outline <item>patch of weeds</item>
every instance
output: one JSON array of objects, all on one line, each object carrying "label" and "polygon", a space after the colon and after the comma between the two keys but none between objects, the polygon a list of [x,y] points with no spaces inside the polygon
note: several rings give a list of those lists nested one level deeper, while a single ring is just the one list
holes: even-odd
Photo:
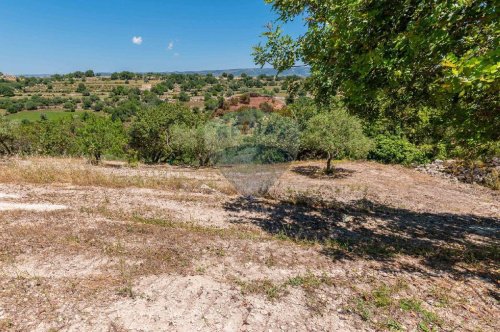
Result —
[{"label": "patch of weeds", "polygon": [[70,244],[74,244],[76,245],[80,244],[81,241],[79,236],[77,235],[70,235],[66,237],[66,241]]},{"label": "patch of weeds", "polygon": [[125,297],[135,298],[135,294],[134,292],[131,284],[127,284],[122,287],[118,288],[117,293],[119,295]]},{"label": "patch of weeds", "polygon": [[121,296],[133,298],[135,297],[135,294],[132,287],[132,282],[129,270],[128,271],[128,266],[123,258],[121,258],[119,264],[120,277],[121,277],[123,285],[122,287],[118,288],[117,294]]},{"label": "patch of weeds", "polygon": [[312,274],[311,272],[305,275],[300,275],[292,277],[281,283],[275,283],[268,279],[249,281],[245,281],[235,278],[232,279],[241,289],[242,294],[265,294],[269,300],[277,299],[287,294],[287,287],[301,287],[306,291],[306,295],[311,308],[319,308],[325,303],[315,296],[315,292],[322,284],[331,284],[331,279],[324,275],[319,277]]},{"label": "patch of weeds", "polygon": [[210,248],[209,251],[216,255],[218,257],[222,257],[226,256],[226,250],[224,248],[220,247],[213,247],[215,248]]},{"label": "patch of weeds", "polygon": [[412,311],[419,312],[422,310],[421,305],[421,301],[411,298],[409,299],[401,299],[399,302],[399,306],[402,310],[407,311]]},{"label": "patch of weeds", "polygon": [[437,326],[441,326],[443,324],[443,320],[435,313],[431,311],[424,309],[422,305],[422,302],[413,298],[408,299],[401,299],[399,302],[399,306],[402,310],[412,312],[419,314],[422,320],[419,324],[419,328],[423,331],[434,331]]},{"label": "patch of weeds", "polygon": [[11,319],[7,318],[8,319],[0,319],[0,329],[1,331],[9,329],[14,327],[14,324]]},{"label": "patch of weeds", "polygon": [[206,270],[206,267],[202,266],[200,266],[196,268],[195,271],[196,273],[201,275],[205,274]]},{"label": "patch of weeds", "polygon": [[425,322],[431,324],[439,326],[441,326],[443,323],[442,319],[435,313],[424,309],[421,312],[421,314]]},{"label": "patch of weeds", "polygon": [[283,284],[285,288],[286,286],[296,287],[301,287],[305,290],[306,301],[307,307],[313,312],[321,315],[326,305],[326,301],[319,297],[317,291],[321,285],[332,285],[332,279],[325,275],[317,276],[311,273],[308,273],[304,275],[298,275],[290,278]]},{"label": "patch of weeds", "polygon": [[315,289],[324,284],[330,285],[332,283],[331,278],[324,275],[318,277],[311,273],[307,273],[306,275],[300,275],[292,277],[287,280],[286,284],[291,286],[296,287],[300,286],[304,288]]},{"label": "patch of weeds", "polygon": [[369,305],[368,304],[364,299],[358,299],[355,306],[354,311],[365,321],[370,321],[372,316],[373,315]]},{"label": "patch of weeds", "polygon": [[264,263],[265,263],[266,266],[270,268],[271,267],[275,266],[277,262],[272,252],[271,252],[269,256],[269,257],[266,258]]},{"label": "patch of weeds", "polygon": [[392,304],[392,300],[391,296],[392,294],[392,290],[386,285],[382,285],[372,291],[371,296],[372,299],[375,306],[379,308],[387,307],[391,305]]},{"label": "patch of weeds", "polygon": [[306,289],[305,292],[306,300],[306,304],[309,310],[315,314],[322,315],[327,304],[327,301],[320,298],[318,294],[315,290],[311,289]]},{"label": "patch of weeds", "polygon": [[[392,315],[394,312],[398,303],[394,299],[395,295],[408,287],[406,282],[399,278],[395,283],[390,285],[384,284],[380,284],[369,291],[364,292],[361,297],[357,299],[352,308],[352,310],[360,316],[363,320],[375,325],[377,329],[399,331],[405,328]],[[414,307],[416,302],[408,301],[401,301],[399,304],[400,308],[403,308],[409,311]]]},{"label": "patch of weeds", "polygon": [[404,331],[405,329],[403,325],[397,321],[393,319],[389,319],[386,324],[387,328],[391,331]]},{"label": "patch of weeds", "polygon": [[438,331],[437,327],[433,327],[429,325],[424,321],[420,321],[418,325],[419,330],[425,332],[433,332]]},{"label": "patch of weeds", "polygon": [[287,294],[286,287],[283,285],[277,284],[268,279],[256,280],[247,282],[237,279],[236,278],[235,282],[241,289],[242,294],[265,294],[270,301],[275,300]]},{"label": "patch of weeds", "polygon": [[436,286],[431,289],[431,294],[437,301],[437,306],[443,308],[448,307],[450,304],[452,300],[451,296],[448,293],[446,289],[440,288]]},{"label": "patch of weeds", "polygon": [[137,215],[133,215],[132,220],[136,222],[148,225],[153,225],[158,226],[171,228],[175,228],[176,227],[176,223],[171,220],[154,218],[145,218]]},{"label": "patch of weeds", "polygon": [[261,240],[267,238],[257,231],[247,230],[240,230],[236,228],[226,228],[210,227],[199,225],[194,222],[186,222],[160,218],[149,218],[143,217],[137,214],[135,214],[131,217],[124,216],[123,218],[127,219],[133,222],[167,228],[179,229],[195,233],[224,238],[235,238],[249,240]]},{"label": "patch of weeds", "polygon": [[123,246],[121,242],[115,242],[111,244],[107,244],[104,246],[104,250],[105,254],[110,255],[121,255],[125,254],[126,251],[124,246]]}]

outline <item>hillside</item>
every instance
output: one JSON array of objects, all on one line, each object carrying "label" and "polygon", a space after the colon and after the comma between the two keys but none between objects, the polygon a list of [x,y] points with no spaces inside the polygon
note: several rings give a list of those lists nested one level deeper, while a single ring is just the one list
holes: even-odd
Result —
[{"label": "hillside", "polygon": [[[238,69],[223,69],[211,70],[189,71],[158,72],[158,74],[195,74],[204,75],[211,74],[215,76],[221,76],[223,73],[232,74],[235,76],[241,76],[241,74],[246,74],[250,76],[255,77],[261,75],[267,75],[274,76],[278,73],[275,69],[271,68],[240,68]],[[310,67],[295,67],[284,71],[279,74],[281,76],[295,76],[306,77],[310,75]],[[43,78],[49,77],[53,74],[21,74],[16,76],[34,77],[38,77]],[[98,72],[97,74],[100,76],[111,76],[111,72]],[[137,74],[147,74],[145,73],[139,73]]]}]

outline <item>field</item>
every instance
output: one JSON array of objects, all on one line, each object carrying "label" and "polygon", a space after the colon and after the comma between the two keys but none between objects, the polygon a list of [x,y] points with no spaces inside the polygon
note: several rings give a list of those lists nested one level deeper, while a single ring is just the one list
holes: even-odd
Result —
[{"label": "field", "polygon": [[188,168],[160,165],[131,167],[115,162],[93,167],[80,159],[25,158],[0,161],[0,331],[154,331],[167,330],[190,331],[367,331],[385,330],[416,331],[498,331],[500,311],[498,305],[500,206],[500,192],[475,185],[458,183],[420,173],[412,169],[369,162],[336,162],[334,175],[326,176],[317,171],[322,164],[314,161],[293,163],[264,198],[241,197],[216,168]]},{"label": "field", "polygon": [[70,118],[82,112],[75,113],[77,112],[66,112],[59,110],[39,110],[35,111],[24,111],[13,114],[7,115],[7,119],[20,121],[22,120],[37,121],[41,120],[42,114],[45,114],[47,120],[57,120],[65,118]]}]

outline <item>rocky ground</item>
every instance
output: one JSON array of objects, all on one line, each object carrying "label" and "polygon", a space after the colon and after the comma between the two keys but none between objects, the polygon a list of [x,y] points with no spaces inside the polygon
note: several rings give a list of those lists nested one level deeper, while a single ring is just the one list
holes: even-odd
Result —
[{"label": "rocky ground", "polygon": [[420,171],[434,176],[438,176],[449,179],[453,181],[473,184],[477,183],[496,190],[500,190],[500,158],[495,157],[483,162],[468,162],[456,160],[436,160],[429,164],[418,166],[416,169]]},{"label": "rocky ground", "polygon": [[458,183],[406,168],[366,162],[344,162],[336,164],[336,172],[331,176],[324,176],[317,162],[295,163],[283,175],[265,198],[241,197],[216,169],[141,166],[133,169],[117,164],[93,167],[78,159],[32,159],[0,161],[0,331],[362,331],[385,330],[499,331],[499,287],[500,193],[477,185]]}]

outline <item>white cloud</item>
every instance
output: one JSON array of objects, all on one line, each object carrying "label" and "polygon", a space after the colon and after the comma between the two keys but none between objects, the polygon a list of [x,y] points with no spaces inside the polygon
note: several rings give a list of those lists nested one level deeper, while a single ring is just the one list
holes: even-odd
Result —
[{"label": "white cloud", "polygon": [[169,50],[173,50],[174,46],[174,42],[172,41],[170,41],[167,48]]},{"label": "white cloud", "polygon": [[143,41],[142,37],[140,36],[135,36],[132,38],[132,42],[137,45],[141,45]]}]

